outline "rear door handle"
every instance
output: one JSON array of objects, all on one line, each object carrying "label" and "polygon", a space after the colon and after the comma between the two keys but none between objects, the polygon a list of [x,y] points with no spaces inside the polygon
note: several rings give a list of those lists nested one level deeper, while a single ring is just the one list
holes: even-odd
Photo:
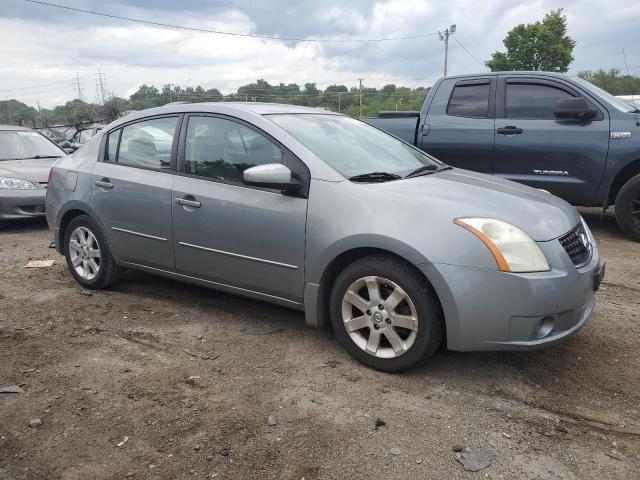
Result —
[{"label": "rear door handle", "polygon": [[506,127],[499,128],[495,131],[499,134],[507,135],[522,134],[524,129],[513,126],[504,126]]},{"label": "rear door handle", "polygon": [[200,208],[202,204],[198,201],[196,201],[194,197],[189,195],[182,198],[175,198],[175,200],[176,204],[181,205],[187,207],[196,208]]},{"label": "rear door handle", "polygon": [[94,182],[96,186],[106,189],[111,189],[115,186],[110,181],[108,178],[103,177],[103,178]]}]

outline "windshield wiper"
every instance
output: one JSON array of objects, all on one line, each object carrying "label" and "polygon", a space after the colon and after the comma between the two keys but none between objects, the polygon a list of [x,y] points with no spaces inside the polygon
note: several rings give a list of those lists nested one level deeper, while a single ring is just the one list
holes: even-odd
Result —
[{"label": "windshield wiper", "polygon": [[62,157],[60,156],[62,155],[36,155],[36,156],[20,158],[18,160],[38,159],[58,158]]},{"label": "windshield wiper", "polygon": [[410,178],[423,175],[429,174],[451,169],[452,167],[445,165],[439,167],[433,164],[431,165],[425,165],[418,168],[408,174],[403,178]]},{"label": "windshield wiper", "polygon": [[387,172],[371,172],[369,173],[361,174],[350,177],[349,178],[350,181],[359,182],[384,182],[403,178],[399,175]]}]

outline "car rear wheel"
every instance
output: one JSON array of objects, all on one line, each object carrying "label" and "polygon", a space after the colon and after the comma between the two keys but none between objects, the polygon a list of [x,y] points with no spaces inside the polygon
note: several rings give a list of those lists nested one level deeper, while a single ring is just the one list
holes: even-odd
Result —
[{"label": "car rear wheel", "polygon": [[88,215],[81,215],[71,220],[65,231],[64,247],[68,268],[78,283],[87,288],[96,289],[106,288],[117,280],[119,273],[119,269],[112,256],[104,236],[95,222]]},{"label": "car rear wheel", "polygon": [[629,236],[636,241],[640,241],[640,174],[629,180],[619,191],[615,201],[615,213],[617,222],[621,229]]},{"label": "car rear wheel", "polygon": [[399,372],[416,366],[427,360],[440,345],[444,336],[444,325],[442,311],[435,293],[429,283],[409,265],[392,257],[380,256],[370,256],[354,262],[340,273],[334,284],[330,300],[331,322],[337,337],[351,355],[366,366],[386,372]]}]

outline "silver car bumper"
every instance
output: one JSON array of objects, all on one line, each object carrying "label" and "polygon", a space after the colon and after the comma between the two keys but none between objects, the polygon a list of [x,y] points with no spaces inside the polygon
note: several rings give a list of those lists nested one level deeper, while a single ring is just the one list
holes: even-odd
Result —
[{"label": "silver car bumper", "polygon": [[554,344],[573,334],[583,326],[594,311],[596,303],[595,293],[602,276],[598,252],[594,242],[591,260],[585,265],[577,269],[557,240],[538,243],[549,261],[552,271],[526,274],[510,273],[445,264],[432,264],[420,266],[433,284],[440,297],[446,320],[448,349],[463,351],[484,350],[507,350],[530,349]]},{"label": "silver car bumper", "polygon": [[45,203],[46,189],[30,190],[10,190],[0,189],[0,220],[6,220],[30,217],[37,217],[45,215]]}]

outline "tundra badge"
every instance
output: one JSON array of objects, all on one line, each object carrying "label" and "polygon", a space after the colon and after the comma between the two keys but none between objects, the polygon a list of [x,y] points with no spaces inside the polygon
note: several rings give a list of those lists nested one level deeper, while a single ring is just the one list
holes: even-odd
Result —
[{"label": "tundra badge", "polygon": [[613,139],[627,139],[631,138],[631,132],[612,131],[610,134],[610,138]]}]

